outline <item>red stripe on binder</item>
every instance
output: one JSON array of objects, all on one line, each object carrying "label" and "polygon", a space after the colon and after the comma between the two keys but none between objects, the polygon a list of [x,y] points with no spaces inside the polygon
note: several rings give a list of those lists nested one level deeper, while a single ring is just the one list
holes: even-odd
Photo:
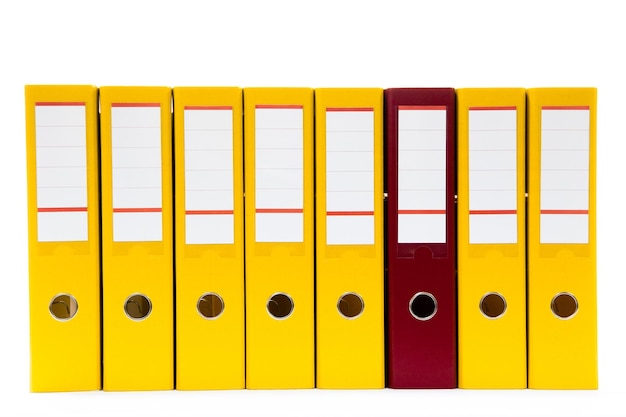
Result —
[{"label": "red stripe on binder", "polygon": [[227,215],[229,214],[231,215],[235,212],[232,210],[186,210],[185,213],[187,215]]},{"label": "red stripe on binder", "polygon": [[423,105],[425,106],[400,105],[399,107],[398,105],[398,110],[446,110],[447,106],[437,106]]},{"label": "red stripe on binder", "polygon": [[111,106],[114,107],[160,107],[160,103],[112,103]]},{"label": "red stripe on binder", "polygon": [[484,107],[469,107],[469,110],[480,111],[506,110],[516,110],[516,106],[486,106]]},{"label": "red stripe on binder", "polygon": [[277,214],[298,213],[303,213],[303,209],[291,208],[257,208],[255,213],[262,214]]},{"label": "red stripe on binder", "polygon": [[256,105],[255,108],[258,109],[303,109],[303,105]]},{"label": "red stripe on binder", "polygon": [[114,208],[113,211],[115,213],[153,213],[160,212],[163,210],[160,208]]},{"label": "red stripe on binder", "polygon": [[470,210],[469,214],[472,215],[499,215],[501,214],[506,215],[517,214],[517,210]]},{"label": "red stripe on binder", "polygon": [[374,215],[374,211],[327,211],[327,216],[370,216]]},{"label": "red stripe on binder", "polygon": [[52,212],[85,212],[87,211],[87,207],[48,207],[44,208],[42,207],[37,209],[37,211],[41,213]]},{"label": "red stripe on binder", "polygon": [[85,106],[85,102],[36,102],[35,105],[38,106]]},{"label": "red stripe on binder", "polygon": [[192,105],[188,106],[185,106],[184,109],[187,110],[232,110],[232,106],[216,106],[196,105]]},{"label": "red stripe on binder", "polygon": [[591,108],[588,106],[541,106],[542,110],[588,110]]},{"label": "red stripe on binder", "polygon": [[364,112],[373,111],[373,108],[370,107],[366,108],[356,108],[352,107],[354,108],[326,108],[327,113],[328,112]]},{"label": "red stripe on binder", "polygon": [[540,213],[543,214],[550,214],[567,215],[578,214],[576,215],[584,214],[588,214],[588,210],[541,210]]},{"label": "red stripe on binder", "polygon": [[398,214],[417,214],[421,215],[428,214],[446,214],[446,210],[398,210]]}]

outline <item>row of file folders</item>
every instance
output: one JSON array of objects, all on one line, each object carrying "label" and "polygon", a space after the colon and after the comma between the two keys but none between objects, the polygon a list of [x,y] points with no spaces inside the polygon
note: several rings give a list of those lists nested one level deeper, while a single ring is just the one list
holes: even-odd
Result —
[{"label": "row of file folders", "polygon": [[597,387],[596,248],[595,210],[596,96],[595,88],[381,89],[95,87],[94,86],[26,86],[31,345],[31,387],[32,391],[193,389],[382,388],[487,388],[592,389]]}]

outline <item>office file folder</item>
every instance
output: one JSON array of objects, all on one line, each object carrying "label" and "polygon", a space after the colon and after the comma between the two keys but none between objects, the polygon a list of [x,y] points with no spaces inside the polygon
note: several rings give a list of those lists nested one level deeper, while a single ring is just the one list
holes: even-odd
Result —
[{"label": "office file folder", "polygon": [[237,88],[175,87],[174,91],[175,219],[176,275],[176,389],[228,389],[245,388],[244,317],[243,163],[242,110],[242,90]]},{"label": "office file folder", "polygon": [[246,387],[270,389],[287,388],[312,388],[314,384],[314,301],[313,110],[313,91],[308,88],[245,88],[244,92],[245,188],[246,344]]},{"label": "office file folder", "polygon": [[101,87],[100,92],[101,126],[101,200],[102,222],[103,326],[103,389],[108,390],[143,390],[170,389],[174,388],[173,281],[173,239],[171,89],[164,87]]},{"label": "office file folder", "polygon": [[528,363],[528,388],[557,389],[597,389],[596,234],[596,88],[537,88],[527,90],[528,104]]},{"label": "office file folder", "polygon": [[60,86],[30,85],[25,87],[28,190],[30,326],[31,364],[31,390],[35,392],[93,390],[100,389],[100,264],[98,151],[97,88],[90,86]]},{"label": "office file folder", "polygon": [[316,146],[316,268],[317,388],[383,388],[385,381],[384,362],[383,187],[383,94],[380,88],[333,89],[321,88],[315,90]]},{"label": "office file folder", "polygon": [[526,278],[525,149],[526,91],[521,88],[470,88],[457,90],[458,176],[458,380],[460,388],[526,388]]},{"label": "office file folder", "polygon": [[386,138],[387,164],[387,247],[388,265],[387,298],[388,330],[388,385],[393,388],[456,388],[456,348],[455,249],[455,91],[450,88],[435,89],[389,89],[385,91]]}]

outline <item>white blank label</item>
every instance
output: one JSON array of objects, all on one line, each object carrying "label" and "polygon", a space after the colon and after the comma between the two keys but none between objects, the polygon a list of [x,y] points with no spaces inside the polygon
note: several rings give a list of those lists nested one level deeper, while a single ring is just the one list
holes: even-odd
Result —
[{"label": "white blank label", "polygon": [[476,214],[470,215],[470,231],[474,231],[471,235],[471,244],[477,244],[513,243],[510,241],[517,236],[517,214],[505,214],[499,213],[497,214]]},{"label": "white blank label", "polygon": [[[327,201],[326,199],[327,212],[373,212],[374,208],[374,203],[371,190],[362,191],[345,190],[341,191],[327,191]],[[331,188],[336,188],[336,185],[332,185]]]},{"label": "white blank label", "polygon": [[113,103],[111,110],[112,144],[113,206],[113,241],[118,242],[145,241],[162,241],[162,178],[161,145],[161,111],[159,103],[139,104],[121,104]]},{"label": "white blank label", "polygon": [[446,214],[427,214],[423,213],[417,214],[406,214],[398,213],[398,243],[409,243],[414,242],[416,237],[419,237],[421,243],[442,243],[442,231],[444,234],[443,238],[445,243],[446,219]]},{"label": "white blank label", "polygon": [[233,112],[231,107],[193,106],[184,108],[185,187],[186,202],[185,229],[185,244],[234,244],[234,215],[232,211],[234,206],[233,151]]},{"label": "white blank label", "polygon": [[573,244],[580,243],[588,243],[588,214],[574,214],[568,213],[566,214],[541,214],[540,219],[541,219],[540,238],[541,243],[569,243]]},{"label": "white blank label", "polygon": [[517,126],[517,111],[515,107],[493,107],[489,108],[469,108],[469,117],[469,238],[470,244],[512,244],[517,243]]},{"label": "white blank label", "polygon": [[335,245],[374,244],[374,236],[373,232],[374,226],[374,215],[359,215],[355,216],[343,215],[327,215],[327,230],[326,241],[328,245]]},{"label": "white blank label", "polygon": [[345,108],[330,108],[325,111],[326,126],[326,245],[370,245],[374,243],[374,111],[370,108],[349,109]]},{"label": "white blank label", "polygon": [[405,209],[411,211],[410,207],[415,207],[415,210],[434,210],[445,211],[446,199],[446,190],[416,190],[412,191],[404,190],[400,195],[399,193],[398,204],[399,210]]},{"label": "white blank label", "polygon": [[278,212],[270,213],[257,213],[255,218],[256,222],[256,242],[302,242],[304,238],[303,235],[303,213],[282,213]]},{"label": "white blank label", "polygon": [[255,241],[260,242],[303,242],[304,236],[303,210],[304,156],[303,108],[299,106],[262,106],[255,107],[255,206],[256,210],[255,221]]},{"label": "white blank label", "polygon": [[195,214],[191,215],[187,214],[185,217],[186,229],[185,227],[186,244],[232,244],[234,241],[234,218],[233,214],[218,214],[210,213],[208,214]]},{"label": "white blank label", "polygon": [[540,243],[549,243],[586,244],[589,240],[589,221],[588,217],[589,201],[589,133],[590,113],[588,107],[543,107],[541,115],[541,152]]},{"label": "white blank label", "polygon": [[115,242],[153,241],[162,241],[162,213],[160,212],[113,212],[113,234]]},{"label": "white blank label", "polygon": [[446,238],[446,138],[446,106],[399,106],[398,115],[398,243],[446,243]]},{"label": "white blank label", "polygon": [[86,122],[85,103],[36,103],[35,110],[36,174],[37,182],[38,242],[83,241],[88,240],[87,185]]},{"label": "white blank label", "polygon": [[83,241],[88,240],[88,233],[86,225],[88,220],[86,211],[80,212],[61,211],[59,212],[39,212],[37,217],[38,221],[38,242]]},{"label": "white blank label", "polygon": [[38,204],[40,208],[83,208],[87,210],[84,206],[87,200],[86,187],[39,187],[37,194]]}]

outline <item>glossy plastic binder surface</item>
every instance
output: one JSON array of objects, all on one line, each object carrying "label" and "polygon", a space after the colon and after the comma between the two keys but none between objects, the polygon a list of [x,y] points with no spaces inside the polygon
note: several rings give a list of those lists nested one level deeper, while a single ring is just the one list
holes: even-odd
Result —
[{"label": "glossy plastic binder surface", "polygon": [[455,91],[451,88],[435,89],[389,89],[385,91],[386,140],[387,162],[387,249],[388,263],[387,298],[388,383],[391,388],[452,388],[457,386],[456,347],[456,285],[455,156]]},{"label": "glossy plastic binder surface", "polygon": [[175,161],[176,331],[176,388],[181,390],[198,389],[236,389],[245,387],[244,314],[244,270],[242,92],[241,88],[175,87],[174,91]]},{"label": "glossy plastic binder surface", "polygon": [[597,355],[596,242],[596,88],[537,88],[527,90],[528,102],[528,302],[529,388],[550,389],[596,389],[598,384]]},{"label": "glossy plastic binder surface", "polygon": [[526,245],[525,180],[526,170],[525,147],[526,93],[524,88],[471,88],[457,90],[458,176],[458,368],[459,388],[526,388]]},{"label": "glossy plastic binder surface", "polygon": [[101,177],[103,297],[103,389],[108,390],[153,390],[174,388],[173,223],[171,97],[171,89],[164,87],[101,87],[100,92],[101,124]]},{"label": "glossy plastic binder surface", "polygon": [[313,91],[308,88],[245,88],[244,93],[245,202],[246,328],[246,387],[258,389],[314,388],[314,263],[313,124]]},{"label": "glossy plastic binder surface", "polygon": [[383,207],[383,93],[379,88],[330,89],[315,90],[316,116],[316,228],[317,380],[317,388],[383,388],[385,383],[384,342]]},{"label": "glossy plastic binder surface", "polygon": [[28,190],[28,195],[31,375],[31,390],[35,392],[94,390],[100,389],[100,295],[99,208],[97,89],[92,86],[62,86],[30,85],[25,87]]}]

